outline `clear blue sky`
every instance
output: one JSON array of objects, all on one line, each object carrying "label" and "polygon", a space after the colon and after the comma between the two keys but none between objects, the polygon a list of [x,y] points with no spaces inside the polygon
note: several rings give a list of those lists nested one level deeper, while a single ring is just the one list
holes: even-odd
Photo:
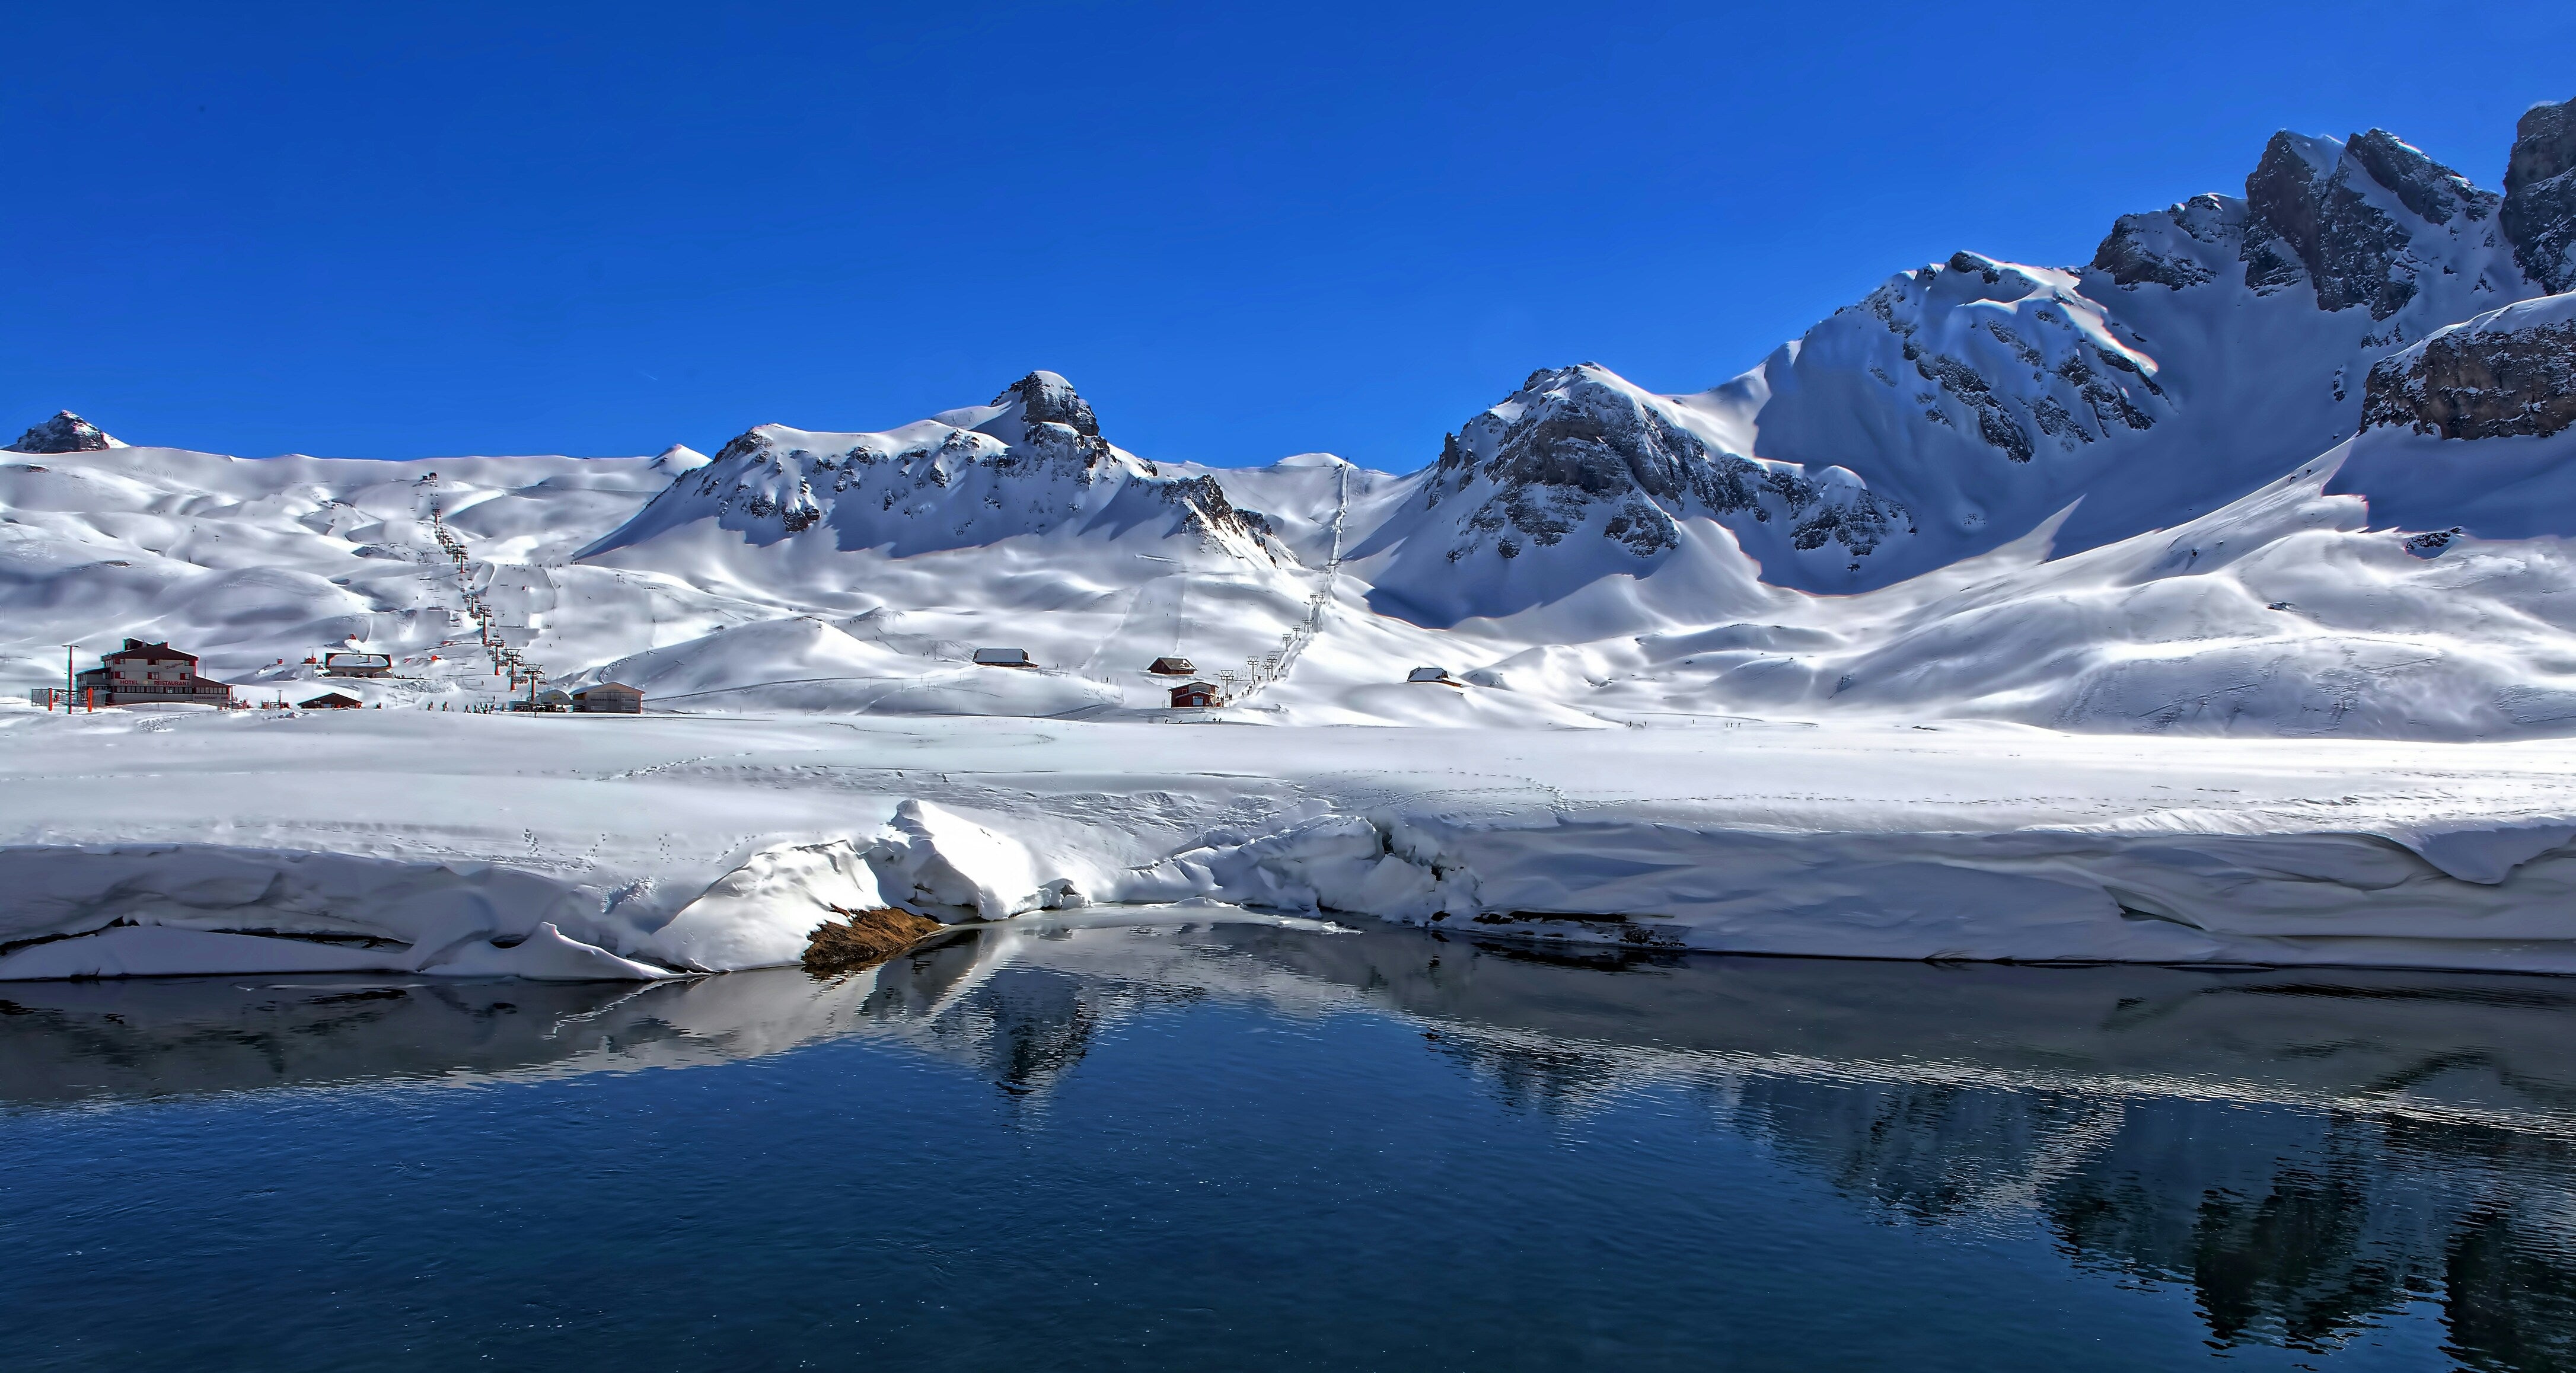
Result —
[{"label": "clear blue sky", "polygon": [[1441,436],[1538,367],[1594,359],[1660,391],[1712,385],[1894,272],[1964,247],[2026,261],[2085,260],[2115,215],[2241,184],[2269,131],[2390,128],[2493,188],[2519,111],[2576,92],[2576,5],[2220,5],[1354,5],[472,6],[12,5],[0,127],[12,189],[0,221],[0,428],[73,407],[126,440],[253,454],[639,453],[679,440],[709,449],[755,422],[873,430],[986,398],[1032,367],[1063,371],[1094,401],[1110,438],[1149,457],[1244,464],[1317,448],[1401,470],[1435,457]]}]

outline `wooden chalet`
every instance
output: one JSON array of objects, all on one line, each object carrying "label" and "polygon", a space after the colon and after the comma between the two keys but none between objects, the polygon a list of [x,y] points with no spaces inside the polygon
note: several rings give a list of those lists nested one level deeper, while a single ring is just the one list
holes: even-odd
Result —
[{"label": "wooden chalet", "polygon": [[640,689],[622,683],[606,682],[570,692],[574,713],[612,713],[641,714],[644,694]]},{"label": "wooden chalet", "polygon": [[359,708],[363,703],[356,698],[337,691],[327,693],[298,703],[298,709],[344,709]]},{"label": "wooden chalet", "polygon": [[198,656],[174,649],[167,642],[151,643],[128,637],[122,650],[102,655],[101,666],[77,674],[74,683],[74,700],[94,707],[176,702],[223,706],[231,704],[232,688],[197,674]]},{"label": "wooden chalet", "polygon": [[1174,708],[1212,708],[1221,704],[1219,687],[1203,681],[1194,681],[1170,689],[1170,705]]},{"label": "wooden chalet", "polygon": [[1197,673],[1192,661],[1184,657],[1166,656],[1155,659],[1147,669],[1148,673],[1156,675],[1191,677]]}]

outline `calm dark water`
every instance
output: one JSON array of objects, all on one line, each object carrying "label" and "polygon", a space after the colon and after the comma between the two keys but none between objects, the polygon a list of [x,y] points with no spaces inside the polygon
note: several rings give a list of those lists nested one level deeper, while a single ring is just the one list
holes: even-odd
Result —
[{"label": "calm dark water", "polygon": [[0,986],[0,1364],[12,1369],[1255,1368],[2565,1368],[2576,1364],[2576,981],[2399,974],[2049,970],[1737,959],[1571,962],[1396,930],[1332,936],[1254,926],[993,933],[834,982],[770,972],[657,989],[256,979]]}]

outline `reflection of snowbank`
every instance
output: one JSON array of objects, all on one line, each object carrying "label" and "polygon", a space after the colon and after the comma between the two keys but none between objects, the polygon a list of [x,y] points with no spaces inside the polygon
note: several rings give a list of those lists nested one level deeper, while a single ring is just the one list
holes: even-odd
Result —
[{"label": "reflection of snowbank", "polygon": [[[0,1100],[31,1101],[77,1093],[52,1081],[74,1058],[96,1061],[69,1076],[115,1095],[410,1077],[461,1080],[735,1062],[851,1034],[889,1037],[962,1062],[998,1063],[1002,1044],[1052,1041],[1078,1058],[1081,1041],[1149,1004],[1250,1004],[1297,1019],[1371,1008],[1434,1027],[1478,1063],[1552,1056],[1547,1096],[1572,1108],[1635,1084],[1756,1073],[1829,1081],[2312,1107],[2576,1135],[2576,1087],[2559,1044],[2576,995],[2552,980],[2388,970],[2027,969],[1635,953],[1555,958],[1517,945],[1372,925],[1352,929],[1196,907],[1052,913],[975,929],[861,972],[820,977],[785,969],[636,986],[410,978],[26,983],[9,990],[13,1053],[0,1063]],[[121,1084],[98,1075],[120,1065],[143,1075]]]}]

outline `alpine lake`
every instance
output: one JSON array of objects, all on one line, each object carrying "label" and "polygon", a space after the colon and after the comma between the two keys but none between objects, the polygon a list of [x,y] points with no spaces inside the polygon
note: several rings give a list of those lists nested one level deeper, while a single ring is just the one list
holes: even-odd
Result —
[{"label": "alpine lake", "polygon": [[1044,1368],[1427,1369],[2571,1368],[2576,1348],[2576,980],[2333,970],[2058,968],[1590,953],[1408,930],[1094,917],[973,929],[862,972],[761,971],[650,986],[410,979],[238,977],[0,985],[0,1365],[13,1370]]}]

